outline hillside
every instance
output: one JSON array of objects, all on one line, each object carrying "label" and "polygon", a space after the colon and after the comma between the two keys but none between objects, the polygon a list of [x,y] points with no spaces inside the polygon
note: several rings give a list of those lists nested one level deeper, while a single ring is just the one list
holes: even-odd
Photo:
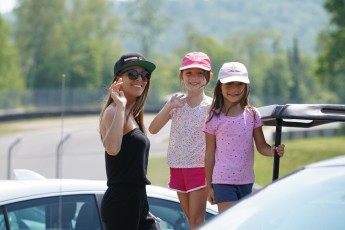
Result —
[{"label": "hillside", "polygon": [[[298,38],[301,51],[311,54],[315,53],[316,38],[320,32],[327,24],[329,17],[323,6],[324,0],[283,0],[285,1],[274,0],[270,1],[258,0],[162,0],[163,4],[162,8],[163,14],[169,18],[170,22],[161,34],[155,34],[158,38],[155,48],[162,51],[168,51],[175,50],[185,38],[185,29],[192,28],[199,33],[206,36],[212,36],[222,41],[230,36],[241,36],[241,33],[248,32],[255,32],[261,30],[272,30],[278,32],[281,36],[281,43],[284,48],[291,47],[294,37]],[[120,24],[124,34],[130,26],[126,13],[129,0],[108,0],[113,2],[113,9],[114,15],[120,16]],[[124,42],[127,49],[135,50],[137,44],[130,40]],[[2,15],[7,21],[13,22],[14,20],[12,13],[6,13]]]},{"label": "hillside", "polygon": [[[244,32],[253,32],[261,30],[273,30],[279,32],[283,47],[291,47],[294,36],[298,38],[301,51],[313,54],[315,51],[316,38],[319,33],[326,25],[329,18],[327,13],[323,7],[324,0],[286,0],[282,1],[276,0],[269,1],[257,0],[187,0],[165,0],[163,8],[165,15],[169,17],[171,21],[163,33],[159,35],[159,40],[157,46],[161,50],[173,50],[179,47],[180,42],[185,39],[184,34],[185,29],[191,27],[202,35],[213,36],[222,41],[229,36],[240,36]],[[123,28],[129,28],[123,15],[121,24]],[[122,2],[123,6],[120,7],[120,11],[126,11],[126,4]],[[131,48],[134,44],[126,44]]]}]

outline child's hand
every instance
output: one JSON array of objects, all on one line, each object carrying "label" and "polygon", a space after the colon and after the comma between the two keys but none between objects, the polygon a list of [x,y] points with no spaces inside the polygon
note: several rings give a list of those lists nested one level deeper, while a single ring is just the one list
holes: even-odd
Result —
[{"label": "child's hand", "polygon": [[276,148],[273,144],[272,147],[274,153],[276,151],[279,156],[282,157],[283,157],[284,153],[285,145],[283,144],[281,144],[277,147]]},{"label": "child's hand", "polygon": [[183,96],[185,95],[179,95],[175,94],[175,95],[171,97],[169,101],[166,103],[172,108],[180,108],[184,106],[186,102],[186,97]]},{"label": "child's hand", "polygon": [[215,195],[214,197],[214,192],[213,188],[210,188],[208,192],[208,200],[212,205],[216,204]]}]

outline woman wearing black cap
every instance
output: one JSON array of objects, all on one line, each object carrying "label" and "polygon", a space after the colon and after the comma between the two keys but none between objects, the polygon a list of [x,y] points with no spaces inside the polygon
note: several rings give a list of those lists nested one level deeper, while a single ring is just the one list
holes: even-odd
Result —
[{"label": "woman wearing black cap", "polygon": [[149,209],[146,192],[146,185],[151,184],[146,176],[150,143],[146,135],[143,119],[143,108],[147,97],[150,84],[150,77],[155,68],[154,64],[146,60],[142,55],[136,53],[124,54],[115,64],[114,69],[114,79],[109,89],[109,93],[106,100],[100,115],[100,129],[101,137],[105,151],[105,158],[108,190],[105,193],[102,203],[101,212],[103,221],[107,229],[135,230],[138,229],[156,229],[155,223],[152,218],[147,218]]}]

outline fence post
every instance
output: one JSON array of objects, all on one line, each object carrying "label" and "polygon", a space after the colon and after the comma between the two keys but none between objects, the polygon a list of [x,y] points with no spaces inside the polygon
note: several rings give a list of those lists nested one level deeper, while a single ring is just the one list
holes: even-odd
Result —
[{"label": "fence post", "polygon": [[13,150],[14,146],[18,144],[21,140],[22,139],[18,138],[10,145],[8,152],[7,167],[8,171],[7,173],[7,177],[8,181],[10,179],[11,171],[12,150]]},{"label": "fence post", "polygon": [[66,140],[70,137],[70,134],[68,134],[58,143],[56,153],[56,178],[60,178],[61,174],[60,176],[61,171],[60,170],[61,166],[61,162],[63,150],[63,145]]}]

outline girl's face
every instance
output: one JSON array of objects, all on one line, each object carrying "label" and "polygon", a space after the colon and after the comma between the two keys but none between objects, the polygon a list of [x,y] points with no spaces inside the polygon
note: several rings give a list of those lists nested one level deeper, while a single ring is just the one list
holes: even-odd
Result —
[{"label": "girl's face", "polygon": [[196,91],[202,89],[206,86],[207,82],[205,76],[205,71],[199,68],[189,68],[191,69],[186,69],[182,71],[182,74],[181,78],[188,91]]},{"label": "girl's face", "polygon": [[122,87],[122,89],[126,97],[132,97],[136,98],[142,95],[143,92],[149,80],[146,76],[149,76],[146,74],[148,74],[146,70],[142,67],[136,66],[132,66],[122,71],[121,77],[123,82]]},{"label": "girl's face", "polygon": [[241,82],[231,82],[229,83],[221,84],[221,88],[223,99],[224,97],[224,102],[227,103],[225,102],[232,104],[236,103],[240,103],[241,99],[244,97],[245,87],[246,84]]}]

